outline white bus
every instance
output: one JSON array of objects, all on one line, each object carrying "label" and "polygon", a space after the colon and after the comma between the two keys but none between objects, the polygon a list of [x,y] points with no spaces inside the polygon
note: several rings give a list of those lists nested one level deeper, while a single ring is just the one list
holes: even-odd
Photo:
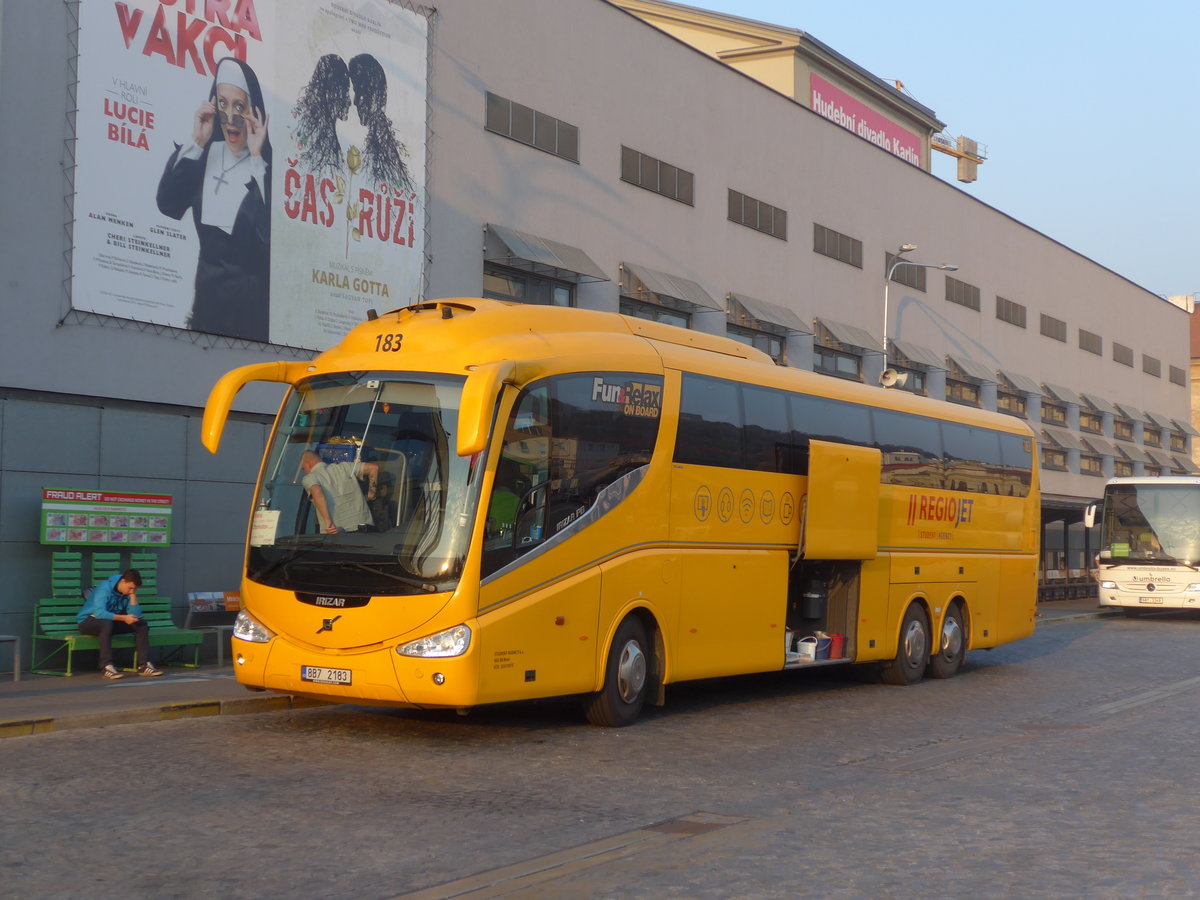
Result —
[{"label": "white bus", "polygon": [[1106,485],[1103,500],[1087,509],[1084,523],[1090,528],[1099,521],[1101,531],[1096,573],[1100,606],[1121,607],[1128,616],[1138,616],[1143,609],[1200,609],[1200,476],[1164,477],[1124,477],[1111,479]]}]

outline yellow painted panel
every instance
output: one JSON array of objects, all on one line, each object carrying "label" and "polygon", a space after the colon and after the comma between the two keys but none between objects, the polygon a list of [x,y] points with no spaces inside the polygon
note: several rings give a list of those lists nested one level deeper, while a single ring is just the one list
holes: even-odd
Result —
[{"label": "yellow painted panel", "polygon": [[810,444],[807,506],[803,539],[805,559],[873,559],[877,555],[881,454],[878,449],[811,440]]}]

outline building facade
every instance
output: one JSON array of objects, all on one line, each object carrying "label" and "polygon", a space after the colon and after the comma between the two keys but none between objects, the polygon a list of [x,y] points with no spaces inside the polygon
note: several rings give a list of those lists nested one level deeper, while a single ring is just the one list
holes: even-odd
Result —
[{"label": "building facade", "polygon": [[[1187,313],[1094,261],[928,173],[929,138],[940,125],[934,114],[893,91],[886,112],[923,136],[916,160],[887,148],[609,0],[444,0],[435,7],[380,1],[329,55],[346,59],[424,53],[419,65],[384,66],[417,100],[389,107],[398,132],[405,124],[409,192],[394,200],[398,218],[338,227],[347,261],[386,224],[393,244],[404,241],[406,269],[318,263],[319,252],[286,230],[312,213],[313,224],[340,201],[316,182],[305,182],[301,154],[314,145],[287,137],[299,132],[301,91],[272,96],[271,81],[288,77],[254,54],[273,35],[280,49],[292,46],[289,29],[302,6],[311,22],[336,13],[336,3],[241,0],[241,19],[206,24],[243,40],[253,62],[276,77],[264,79],[271,140],[276,152],[270,178],[273,282],[291,276],[307,291],[357,294],[333,313],[300,302],[301,289],[271,295],[271,327],[297,339],[257,340],[236,333],[219,336],[157,314],[113,302],[101,288],[112,271],[79,254],[86,215],[108,209],[79,202],[106,187],[88,173],[91,113],[80,72],[91,72],[99,29],[79,27],[82,4],[3,2],[0,6],[0,130],[7,165],[3,170],[3,353],[0,353],[0,563],[15,588],[0,601],[0,631],[29,634],[30,607],[48,585],[49,551],[38,530],[42,488],[82,488],[169,494],[175,499],[171,546],[161,549],[159,590],[180,602],[187,592],[236,588],[253,479],[280,391],[260,385],[237,399],[235,420],[215,458],[199,447],[199,417],[209,388],[220,374],[237,365],[304,358],[333,342],[304,336],[312,318],[343,329],[354,313],[433,297],[486,296],[647,316],[713,334],[729,334],[765,349],[781,363],[878,384],[886,367],[907,376],[902,388],[952,402],[1002,410],[1028,420],[1041,439],[1047,584],[1083,570],[1088,552],[1078,513],[1111,475],[1192,471]],[[871,83],[856,66],[813,70],[837,90],[872,105]],[[147,17],[110,23],[131,47],[146,34],[158,0],[132,2]],[[151,136],[145,166],[154,180],[178,141]],[[394,26],[419,34],[419,44],[378,36]],[[188,246],[187,223],[162,239]],[[310,211],[301,188],[317,184]]]}]

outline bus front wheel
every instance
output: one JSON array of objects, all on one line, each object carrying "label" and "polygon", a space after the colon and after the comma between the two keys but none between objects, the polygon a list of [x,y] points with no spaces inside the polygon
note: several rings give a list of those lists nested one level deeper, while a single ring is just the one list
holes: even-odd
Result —
[{"label": "bus front wheel", "polygon": [[924,610],[919,603],[913,603],[908,607],[901,625],[896,657],[881,666],[881,678],[885,683],[897,685],[907,685],[915,683],[921,679],[929,661],[931,644],[930,639],[930,630]]},{"label": "bus front wheel", "polygon": [[928,674],[932,677],[941,679],[953,676],[960,667],[965,657],[966,647],[966,638],[961,607],[956,603],[949,608],[943,621],[940,638],[928,665]]},{"label": "bus front wheel", "polygon": [[586,717],[591,724],[606,727],[618,727],[630,724],[638,717],[646,699],[650,677],[649,649],[645,628],[637,616],[629,616],[619,626],[608,655],[603,687],[588,699],[585,705]]}]

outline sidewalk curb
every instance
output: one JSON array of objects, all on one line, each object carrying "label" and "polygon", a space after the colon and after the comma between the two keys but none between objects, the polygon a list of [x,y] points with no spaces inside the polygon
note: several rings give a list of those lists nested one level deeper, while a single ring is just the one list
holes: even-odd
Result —
[{"label": "sidewalk curb", "polygon": [[290,695],[265,695],[260,697],[205,701],[194,701],[166,704],[156,707],[64,716],[0,720],[0,739],[52,732],[209,716],[250,714],[333,705]]},{"label": "sidewalk curb", "polygon": [[1043,617],[1040,612],[1036,618],[1035,628],[1047,625],[1082,621],[1096,618],[1117,616],[1122,614],[1120,609],[1104,608],[1099,608],[1094,611],[1090,611],[1067,615],[1058,615],[1051,617]]}]

